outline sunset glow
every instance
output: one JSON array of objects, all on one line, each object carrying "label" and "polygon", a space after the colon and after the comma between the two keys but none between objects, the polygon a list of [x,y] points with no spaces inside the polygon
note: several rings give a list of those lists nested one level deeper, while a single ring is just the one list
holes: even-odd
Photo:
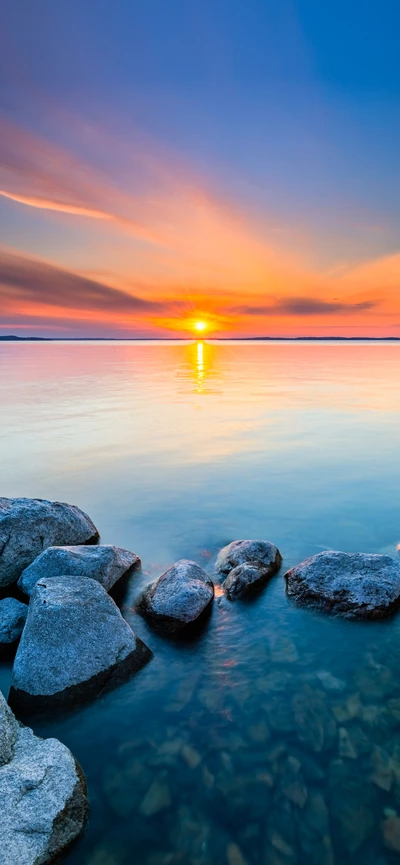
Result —
[{"label": "sunset glow", "polygon": [[[207,38],[213,15],[205,3],[196,44],[176,42],[173,63],[162,33],[156,50],[150,38],[158,16],[152,16],[147,35],[140,40],[141,24],[133,26],[129,3],[121,16],[130,42],[122,42],[115,63],[105,63],[109,42],[108,29],[87,33],[73,0],[69,40],[39,55],[19,56],[18,18],[5,21],[5,38],[15,65],[1,58],[4,84],[13,94],[13,109],[0,111],[0,328],[3,333],[64,336],[189,337],[195,334],[215,337],[400,336],[400,267],[397,163],[400,146],[397,104],[388,97],[380,104],[378,125],[375,105],[379,76],[384,76],[385,63],[376,62],[374,89],[343,91],[342,78],[334,96],[333,78],[324,79],[325,62],[339,63],[338,52],[321,51],[319,73],[314,42],[304,22],[293,30],[289,50],[276,19],[251,33],[260,46],[249,56],[241,32],[228,35],[236,16],[228,17],[215,44]],[[74,41],[78,32],[90,45],[94,90],[76,59],[84,56]],[[229,86],[230,37],[234,40],[237,59],[240,88]],[[195,98],[188,100],[189,81],[198,81]],[[227,59],[227,76],[220,79],[222,55]],[[353,68],[364,69],[368,58],[361,56]],[[31,45],[40,45],[41,29],[37,21],[37,37]],[[181,31],[177,20],[171,38]],[[144,44],[150,54],[144,63]]]}]

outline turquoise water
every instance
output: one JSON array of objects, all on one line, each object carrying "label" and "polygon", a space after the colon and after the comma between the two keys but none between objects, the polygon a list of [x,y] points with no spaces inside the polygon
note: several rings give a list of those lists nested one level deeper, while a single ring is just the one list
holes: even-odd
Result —
[{"label": "turquoise water", "polygon": [[[397,861],[400,848],[400,657],[400,616],[378,623],[347,622],[295,607],[286,597],[282,573],[300,560],[325,548],[396,553],[400,538],[400,348],[391,343],[109,343],[0,344],[1,495],[35,496],[74,502],[88,512],[99,528],[103,542],[129,547],[142,557],[143,569],[118,596],[124,616],[154,652],[154,659],[130,682],[74,715],[31,723],[38,734],[59,736],[72,749],[86,773],[92,814],[85,835],[64,859],[71,865],[258,865],[341,865],[347,863],[383,865]],[[168,640],[153,632],[133,609],[142,587],[180,557],[194,558],[212,572],[215,553],[232,538],[262,537],[279,545],[284,561],[282,571],[252,601],[231,603],[219,596],[203,629],[190,640]],[[11,664],[0,666],[0,687],[7,692]]]}]

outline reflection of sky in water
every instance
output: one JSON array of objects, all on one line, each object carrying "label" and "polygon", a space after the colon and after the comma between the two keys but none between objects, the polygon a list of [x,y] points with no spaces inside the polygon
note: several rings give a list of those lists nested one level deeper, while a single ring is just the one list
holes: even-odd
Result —
[{"label": "reflection of sky in water", "polygon": [[[276,741],[301,758],[296,732],[273,729],[274,716],[286,719],[293,691],[311,687],[317,706],[326,671],[339,678],[346,689],[342,701],[360,694],[367,717],[388,695],[398,699],[399,615],[391,621],[364,626],[297,609],[287,601],[281,576],[274,578],[262,594],[249,603],[230,604],[218,593],[210,620],[198,638],[178,646],[151,631],[132,609],[141,587],[179,557],[192,557],[211,569],[217,548],[236,537],[264,537],[278,543],[287,566],[324,548],[392,552],[400,542],[400,355],[398,345],[263,344],[205,343],[22,344],[0,346],[1,462],[2,494],[46,497],[74,502],[90,512],[105,542],[129,546],[143,558],[143,575],[132,578],[121,609],[136,631],[154,651],[154,660],[131,682],[74,716],[36,725],[38,731],[59,736],[72,747],[88,775],[92,820],[84,840],[67,858],[73,865],[131,865],[167,865],[174,862],[225,863],[227,844],[237,842],[249,865],[262,861],[256,835],[266,818],[255,819],[252,837],[239,820],[264,794],[265,790],[230,787],[232,776],[245,785],[256,770],[269,777],[272,770],[266,759],[264,712],[271,749]],[[139,804],[154,776],[172,790],[172,806],[149,823],[140,816]],[[367,860],[362,846],[354,859],[342,850],[335,863],[379,863],[381,808],[393,805],[393,798],[381,792],[371,805],[375,821],[371,849],[375,858]],[[393,728],[376,726],[371,734],[379,745],[388,747]],[[189,743],[203,760],[194,770],[181,755]],[[330,756],[313,754],[323,774],[323,790]],[[364,785],[364,755],[350,770]],[[0,687],[7,689],[11,668],[0,665]],[[327,692],[327,701],[340,700],[336,692]],[[350,810],[346,829],[357,823]],[[221,789],[229,792],[222,812]],[[297,861],[322,865],[306,856]],[[215,778],[215,788],[207,786],[210,776]],[[272,798],[266,812],[275,813]],[[178,847],[184,858],[173,858]]]},{"label": "reflection of sky in water", "polygon": [[2,493],[70,499],[87,508],[99,524],[104,538],[138,546],[145,557],[153,550],[154,541],[167,559],[237,536],[262,534],[280,541],[288,554],[329,546],[377,549],[399,542],[399,462],[400,354],[396,345],[195,343],[2,345],[0,349],[2,424]]}]

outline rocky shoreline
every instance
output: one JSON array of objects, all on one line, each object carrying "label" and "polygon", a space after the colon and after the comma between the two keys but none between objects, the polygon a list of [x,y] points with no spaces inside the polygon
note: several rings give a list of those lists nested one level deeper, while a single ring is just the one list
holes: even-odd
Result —
[{"label": "rocky shoreline", "polygon": [[[8,704],[19,714],[64,710],[81,705],[130,678],[151,660],[152,652],[133,632],[108,592],[123,578],[141,565],[137,554],[115,546],[99,544],[99,532],[89,517],[76,506],[36,499],[0,499],[0,584],[4,591],[16,585],[29,601],[29,606],[10,596],[0,601],[0,649],[16,649]],[[3,822],[0,838],[4,865],[49,863],[82,831],[88,810],[83,775],[67,748],[56,740],[38,740],[31,731],[19,724],[0,694],[0,801],[18,801],[18,820],[27,820],[22,840],[13,808]],[[287,595],[294,603],[348,618],[375,619],[390,616],[400,605],[400,562],[386,555],[324,551],[284,573]],[[135,608],[157,630],[168,635],[183,633],[206,617],[214,604],[214,580],[198,563],[184,559],[174,564],[142,593]],[[237,540],[222,549],[215,561],[215,576],[229,602],[258,593],[280,569],[283,556],[274,544],[259,540]],[[309,748],[308,738],[312,736],[312,751],[330,750],[338,740],[339,758],[358,755],[359,743],[336,716],[327,716],[324,703],[309,689],[290,700],[296,729],[305,730],[301,745]],[[46,827],[42,830],[33,829],[33,815],[46,807],[46,786],[40,781],[21,795],[19,774],[14,772],[18,760],[26,761],[26,748],[36,766],[36,774],[51,777],[51,801],[64,803],[57,812],[48,811]],[[292,800],[301,810],[307,799],[299,767],[289,760],[286,785],[293,793]],[[144,815],[155,812],[158,789],[150,791],[141,806]],[[268,723],[285,729],[287,710],[277,705],[278,715]],[[59,778],[56,764],[70,767]],[[72,790],[64,785],[66,775],[74,782]],[[61,811],[67,823],[60,823]]]}]

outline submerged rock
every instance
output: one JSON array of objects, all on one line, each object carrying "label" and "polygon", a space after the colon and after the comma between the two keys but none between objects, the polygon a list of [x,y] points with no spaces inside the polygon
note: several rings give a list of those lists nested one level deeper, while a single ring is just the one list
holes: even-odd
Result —
[{"label": "submerged rock", "polygon": [[214,584],[201,566],[194,562],[183,559],[175,564],[145,590],[138,603],[137,608],[138,612],[166,631],[173,633],[195,622],[212,602],[214,595]]},{"label": "submerged rock", "polygon": [[6,586],[16,581],[27,566],[47,547],[56,545],[93,543],[100,537],[96,527],[87,515],[77,507],[69,504],[38,499],[20,498],[0,498],[0,586]]},{"label": "submerged rock", "polygon": [[32,594],[27,620],[14,662],[9,704],[31,711],[85,702],[102,691],[121,683],[142,667],[151,658],[151,652],[133,632],[127,622],[123,619],[117,606],[101,585],[93,579],[74,576],[62,576],[39,581]]},{"label": "submerged rock", "polygon": [[96,579],[108,592],[116,582],[134,566],[140,564],[140,559],[136,554],[125,549],[110,545],[77,545],[75,546],[53,546],[48,548],[35,559],[23,572],[18,582],[19,588],[29,596],[37,582],[43,578],[67,575],[74,575]]},{"label": "submerged rock", "polygon": [[86,794],[86,786],[82,771],[68,748],[56,739],[41,739],[35,736],[31,730],[18,724],[0,692],[0,862],[4,865],[44,865],[54,861],[80,834],[85,824],[88,808]]},{"label": "submerged rock", "polygon": [[346,553],[335,551],[326,551],[311,557],[290,570],[285,575],[288,595],[300,604],[313,606],[326,611],[341,614],[347,617],[380,618],[387,616],[400,605],[400,563],[388,556],[362,553]]},{"label": "submerged rock", "polygon": [[10,597],[0,601],[0,646],[11,644],[19,640],[24,627],[28,611],[28,606],[15,599]]}]

